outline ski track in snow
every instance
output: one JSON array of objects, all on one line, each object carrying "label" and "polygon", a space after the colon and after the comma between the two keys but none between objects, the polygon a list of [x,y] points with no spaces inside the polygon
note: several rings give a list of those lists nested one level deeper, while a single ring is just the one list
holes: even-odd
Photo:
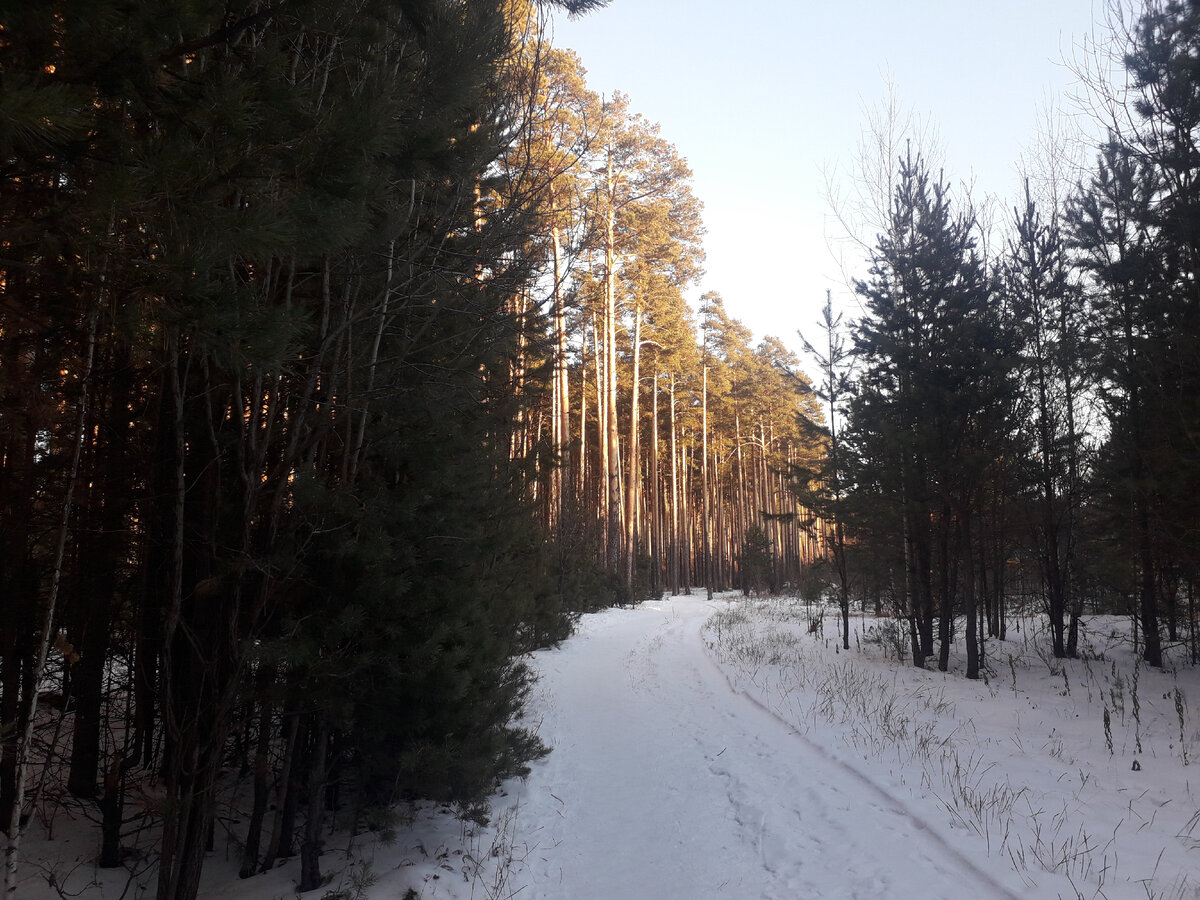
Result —
[{"label": "ski track in snow", "polygon": [[[983,870],[928,827],[904,802],[791,727],[748,693],[735,689],[704,649],[701,626],[722,601],[683,597],[609,615],[588,617],[568,652],[539,653],[541,734],[554,751],[517,790],[516,844],[525,850],[522,897],[556,900],[740,898],[791,900],[798,898],[962,897],[1015,899],[1021,891],[1000,881],[1011,874]],[[647,616],[659,621],[648,629]]]}]

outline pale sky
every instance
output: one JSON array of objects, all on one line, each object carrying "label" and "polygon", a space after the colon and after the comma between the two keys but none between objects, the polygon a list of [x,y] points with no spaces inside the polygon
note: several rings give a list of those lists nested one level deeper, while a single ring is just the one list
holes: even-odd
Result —
[{"label": "pale sky", "polygon": [[575,20],[556,17],[552,42],[577,51],[587,71],[589,88],[599,93],[627,92],[633,109],[659,125],[695,172],[693,190],[704,204],[706,272],[698,291],[718,290],[729,312],[760,336],[774,334],[799,351],[798,328],[813,338],[827,288],[850,318],[859,312],[831,252],[827,235],[833,232],[824,173],[848,167],[866,122],[868,108],[884,102],[888,77],[902,103],[936,128],[951,182],[973,181],[975,198],[994,194],[1008,211],[1019,191],[1018,161],[1033,150],[1048,100],[1070,109],[1075,77],[1066,64],[1094,34],[1103,35],[1104,0],[744,0],[738,4],[722,0],[613,0],[608,7]]}]

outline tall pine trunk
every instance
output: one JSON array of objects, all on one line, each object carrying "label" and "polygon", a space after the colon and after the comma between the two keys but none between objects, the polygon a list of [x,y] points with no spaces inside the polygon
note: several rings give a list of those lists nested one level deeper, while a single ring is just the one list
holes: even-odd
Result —
[{"label": "tall pine trunk", "polygon": [[966,561],[962,568],[963,576],[963,602],[965,619],[965,635],[967,662],[966,677],[970,679],[978,679],[980,670],[980,656],[977,629],[977,601],[975,584],[972,545],[973,539],[970,512],[972,505],[968,504],[960,518],[961,535],[960,540],[961,550],[960,557]]},{"label": "tall pine trunk", "polygon": [[604,288],[605,306],[604,314],[605,336],[604,410],[605,480],[606,487],[605,510],[606,555],[609,568],[616,573],[621,572],[622,504],[620,485],[619,433],[617,415],[616,329],[617,325],[616,290],[615,210],[613,201],[614,185],[612,166],[612,152],[610,147],[606,169],[606,193],[608,200],[606,213],[604,246],[605,272]]},{"label": "tall pine trunk", "polygon": [[322,883],[319,860],[323,844],[321,834],[327,774],[327,757],[329,730],[323,716],[315,713],[313,745],[310,756],[307,811],[304,834],[300,852],[301,873],[298,891],[302,893],[319,888]]},{"label": "tall pine trunk", "polygon": [[640,308],[635,304],[633,315],[634,325],[632,341],[632,361],[630,415],[627,450],[628,461],[623,548],[626,586],[632,588],[635,580],[640,497],[640,420],[640,362],[642,318]]}]

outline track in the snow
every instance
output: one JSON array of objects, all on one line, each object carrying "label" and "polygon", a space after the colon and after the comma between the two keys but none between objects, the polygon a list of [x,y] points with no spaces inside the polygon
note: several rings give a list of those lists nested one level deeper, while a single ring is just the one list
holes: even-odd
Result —
[{"label": "track in the snow", "polygon": [[716,607],[696,596],[588,617],[567,650],[539,654],[541,735],[555,750],[520,790],[516,850],[525,859],[517,897],[544,900],[696,900],[713,897],[789,900],[800,898],[1015,898],[1013,874],[975,864],[896,798],[808,737],[802,737],[749,695],[734,690],[706,653],[700,627]]}]

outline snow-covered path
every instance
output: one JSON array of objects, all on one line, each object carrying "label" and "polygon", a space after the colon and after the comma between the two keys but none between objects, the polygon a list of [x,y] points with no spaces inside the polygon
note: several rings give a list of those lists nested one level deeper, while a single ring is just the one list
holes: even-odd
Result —
[{"label": "snow-covered path", "polygon": [[[527,781],[510,780],[494,799],[492,825],[482,828],[456,819],[447,805],[424,803],[390,841],[384,832],[330,834],[322,860],[331,898],[449,900],[835,900],[959,900],[1066,900],[1199,900],[1200,810],[1189,763],[1200,757],[1200,716],[1186,698],[1200,696],[1197,669],[1140,672],[1125,620],[1096,616],[1088,626],[1085,657],[1046,668],[1037,648],[1037,620],[1026,617],[1010,642],[993,641],[991,682],[896,665],[885,644],[887,620],[858,622],[852,655],[836,652],[819,630],[809,631],[811,608],[787,599],[714,601],[695,595],[584,616],[576,636],[531,658],[542,677],[527,707],[554,752],[534,765]],[[68,895],[109,900],[152,892],[154,868],[133,855],[135,871],[95,869],[95,832],[86,818],[63,814],[53,821],[56,835],[28,842],[21,900],[53,900]],[[238,826],[246,808],[231,797],[221,817],[229,836],[206,861],[202,899],[285,900],[296,896],[294,859],[257,878],[238,879]]]},{"label": "snow-covered path", "polygon": [[520,897],[568,900],[736,898],[941,897],[1011,898],[1019,893],[1014,873],[980,868],[924,825],[909,807],[788,726],[743,692],[735,692],[705,651],[701,626],[722,601],[708,602],[700,595],[588,616],[567,649],[539,654],[541,735],[555,750],[520,789],[514,848],[525,860]]}]

